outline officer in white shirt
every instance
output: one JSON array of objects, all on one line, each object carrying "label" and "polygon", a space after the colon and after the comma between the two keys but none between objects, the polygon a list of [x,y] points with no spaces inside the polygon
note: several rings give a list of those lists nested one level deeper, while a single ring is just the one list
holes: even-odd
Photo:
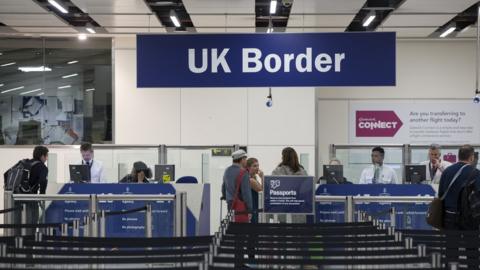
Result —
[{"label": "officer in white shirt", "polygon": [[94,157],[94,152],[92,144],[89,143],[85,143],[81,145],[80,150],[82,157],[82,164],[84,165],[88,165],[90,168],[90,182],[93,183],[100,183],[104,181],[103,176],[103,168],[102,163],[98,161],[93,159]]},{"label": "officer in white shirt", "polygon": [[419,163],[422,165],[426,165],[426,177],[427,183],[439,184],[441,176],[443,172],[447,167],[451,165],[451,163],[447,161],[441,160],[441,150],[440,145],[436,144],[431,144],[428,151],[428,156],[429,160]]},{"label": "officer in white shirt", "polygon": [[397,176],[393,169],[383,164],[385,152],[382,147],[376,147],[372,149],[371,159],[373,164],[363,170],[360,177],[359,184],[399,184]]}]

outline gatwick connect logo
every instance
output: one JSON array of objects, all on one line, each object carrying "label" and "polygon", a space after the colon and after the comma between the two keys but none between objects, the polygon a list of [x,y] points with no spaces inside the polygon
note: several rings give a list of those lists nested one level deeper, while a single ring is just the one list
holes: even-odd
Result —
[{"label": "gatwick connect logo", "polygon": [[356,137],[394,137],[403,124],[394,111],[356,111]]}]

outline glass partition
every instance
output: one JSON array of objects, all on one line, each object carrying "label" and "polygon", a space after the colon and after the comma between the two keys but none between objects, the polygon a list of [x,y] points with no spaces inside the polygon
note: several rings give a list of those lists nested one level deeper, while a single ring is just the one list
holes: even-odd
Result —
[{"label": "glass partition", "polygon": [[[357,184],[360,178],[361,173],[363,169],[371,165],[371,151],[374,146],[340,146],[335,148],[333,156],[340,160],[344,167],[344,176],[349,181],[355,184]],[[384,164],[393,168],[397,174],[399,179],[403,179],[403,150],[402,146],[384,146],[385,156]]]}]

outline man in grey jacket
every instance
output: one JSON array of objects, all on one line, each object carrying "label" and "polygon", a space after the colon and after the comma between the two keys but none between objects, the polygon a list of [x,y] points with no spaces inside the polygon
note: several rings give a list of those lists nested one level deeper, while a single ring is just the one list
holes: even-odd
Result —
[{"label": "man in grey jacket", "polygon": [[238,195],[240,200],[244,201],[246,203],[248,211],[252,211],[252,199],[250,183],[249,178],[249,174],[246,170],[247,153],[243,150],[239,150],[232,153],[233,164],[226,168],[223,178],[222,191],[222,196],[226,199],[229,211],[231,209],[232,203],[235,196],[236,186],[236,182],[241,170],[245,170],[244,174],[241,181],[240,190]]}]

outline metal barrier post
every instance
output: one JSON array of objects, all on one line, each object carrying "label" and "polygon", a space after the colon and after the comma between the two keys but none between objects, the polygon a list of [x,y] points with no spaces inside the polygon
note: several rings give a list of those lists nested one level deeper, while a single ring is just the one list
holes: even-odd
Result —
[{"label": "metal barrier post", "polygon": [[186,202],[186,192],[181,192],[176,194],[175,199],[175,226],[174,235],[178,237],[185,236],[186,236],[186,207],[187,209]]},{"label": "metal barrier post", "polygon": [[87,216],[85,216],[84,219],[84,227],[83,225],[84,229],[83,233],[84,235],[82,236],[86,237],[89,237],[90,236],[89,232],[90,224],[90,218]]},{"label": "metal barrier post", "polygon": [[405,248],[408,249],[413,249],[413,238],[409,237],[406,237],[405,240]]},{"label": "metal barrier post", "polygon": [[[5,209],[13,208],[14,207],[14,203],[12,195],[14,193],[11,191],[5,191],[4,194],[4,205]],[[13,224],[14,219],[15,211],[5,213],[3,218],[4,220],[4,224]],[[12,236],[14,233],[14,229],[4,229],[4,235],[7,236]]]},{"label": "metal barrier post", "polygon": [[67,223],[63,223],[62,225],[61,223],[61,236],[68,236],[68,225]]},{"label": "metal barrier post", "polygon": [[[26,204],[22,204],[21,207],[21,224],[27,224],[27,213]],[[27,228],[21,228],[21,235],[24,236],[27,234]]]},{"label": "metal barrier post", "polygon": [[451,270],[458,270],[459,268],[459,263],[457,262],[449,262],[448,265],[449,265],[448,269]]},{"label": "metal barrier post", "polygon": [[159,162],[158,164],[162,165],[167,164],[167,146],[163,144],[161,145],[159,145]]},{"label": "metal barrier post", "polygon": [[102,210],[100,213],[100,218],[99,216],[100,222],[99,220],[100,226],[100,237],[105,238],[106,236],[106,219],[105,210]]},{"label": "metal barrier post", "polygon": [[346,197],[345,214],[345,222],[353,222],[354,216],[354,205],[353,196],[348,196]]},{"label": "metal barrier post", "polygon": [[5,243],[1,243],[0,246],[0,257],[3,258],[7,257],[7,245]]},{"label": "metal barrier post", "polygon": [[147,238],[151,238],[152,236],[152,209],[151,204],[147,204],[146,206],[145,217],[145,237]]},{"label": "metal barrier post", "polygon": [[89,233],[91,237],[97,237],[98,235],[98,230],[97,215],[98,201],[97,196],[96,194],[92,194],[90,195],[89,206],[89,210],[90,224]]},{"label": "metal barrier post", "polygon": [[[266,223],[266,216],[264,212],[263,211],[258,213],[258,219],[259,223]],[[258,203],[259,209],[261,205],[263,209],[264,201],[263,203],[264,197],[264,196],[263,192],[258,192],[258,199],[259,199]]]},{"label": "metal barrier post", "polygon": [[435,252],[431,254],[432,258],[432,268],[441,268],[441,253],[437,252]]},{"label": "metal barrier post", "polygon": [[396,212],[395,207],[391,207],[390,210],[390,226],[392,227],[396,227]]},{"label": "metal barrier post", "polygon": [[420,244],[417,246],[418,250],[418,256],[421,257],[425,257],[427,256],[426,249],[426,245],[424,244]]},{"label": "metal barrier post", "polygon": [[74,237],[79,237],[80,233],[80,220],[78,219],[74,219],[73,222],[73,226],[72,224],[73,228],[72,233]]}]

